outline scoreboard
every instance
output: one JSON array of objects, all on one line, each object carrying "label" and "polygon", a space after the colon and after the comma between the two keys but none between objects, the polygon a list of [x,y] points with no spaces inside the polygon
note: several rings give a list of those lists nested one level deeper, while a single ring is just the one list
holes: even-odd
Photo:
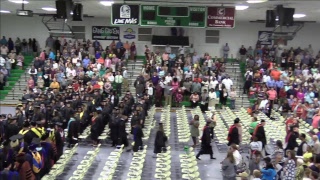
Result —
[{"label": "scoreboard", "polygon": [[206,17],[206,12],[207,8],[205,7],[196,6],[188,7],[178,7],[151,5],[141,5],[140,8],[140,25],[143,26],[160,26],[193,27],[205,27]]}]

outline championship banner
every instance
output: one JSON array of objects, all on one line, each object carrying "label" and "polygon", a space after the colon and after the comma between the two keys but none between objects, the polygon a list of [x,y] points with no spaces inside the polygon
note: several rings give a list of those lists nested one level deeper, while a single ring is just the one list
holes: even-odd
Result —
[{"label": "championship banner", "polygon": [[207,27],[220,28],[234,28],[235,22],[235,8],[233,7],[208,7],[207,10]]},{"label": "championship banner", "polygon": [[119,27],[107,26],[92,26],[92,39],[95,40],[119,40],[120,38],[120,29]]}]

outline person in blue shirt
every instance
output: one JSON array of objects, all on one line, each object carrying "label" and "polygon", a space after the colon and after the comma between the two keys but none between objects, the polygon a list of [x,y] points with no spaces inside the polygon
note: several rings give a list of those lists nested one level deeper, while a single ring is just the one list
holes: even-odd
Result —
[{"label": "person in blue shirt", "polygon": [[116,45],[116,49],[120,49],[123,45],[124,44],[120,41],[122,40],[119,40]]},{"label": "person in blue shirt", "polygon": [[90,60],[87,55],[83,60],[82,63],[84,69],[85,67],[85,70],[88,66],[90,62]]},{"label": "person in blue shirt", "polygon": [[176,54],[172,53],[170,54],[169,55],[169,68],[173,67],[175,64],[175,62]]},{"label": "person in blue shirt", "polygon": [[55,56],[56,57],[53,51],[51,50],[50,49],[49,57],[50,58],[48,59],[55,60]]},{"label": "person in blue shirt", "polygon": [[270,80],[266,82],[266,84],[268,88],[272,87],[276,87],[274,86],[276,85],[274,80],[271,78]]},{"label": "person in blue shirt", "polygon": [[260,179],[267,180],[274,180],[277,174],[277,173],[273,166],[271,162],[266,162],[266,164],[265,168],[263,168],[260,170],[262,174],[262,178]]},{"label": "person in blue shirt", "polygon": [[284,87],[284,84],[282,80],[277,80],[279,81],[275,81],[275,83],[277,94],[279,94],[280,90],[280,89]]}]

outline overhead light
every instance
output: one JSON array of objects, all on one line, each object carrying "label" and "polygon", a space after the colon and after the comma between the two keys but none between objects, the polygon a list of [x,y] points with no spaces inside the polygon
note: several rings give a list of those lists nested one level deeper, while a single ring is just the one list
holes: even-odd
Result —
[{"label": "overhead light", "polygon": [[12,13],[10,11],[4,10],[0,10],[0,13]]},{"label": "overhead light", "polygon": [[72,10],[70,13],[70,15],[73,15],[74,14]]},{"label": "overhead light", "polygon": [[294,14],[293,17],[296,18],[302,18],[306,16],[305,14]]},{"label": "overhead light", "polygon": [[258,3],[263,3],[269,1],[267,0],[248,0],[247,3],[253,3],[251,4]]},{"label": "overhead light", "polygon": [[235,6],[235,9],[238,10],[244,10],[249,8],[249,6],[243,5],[239,5]]},{"label": "overhead light", "polygon": [[29,2],[28,1],[20,0],[9,0],[9,2],[20,4],[28,4]]},{"label": "overhead light", "polygon": [[43,7],[42,10],[53,12],[58,10],[57,9],[52,7]]},{"label": "overhead light", "polygon": [[111,5],[115,2],[111,1],[100,1],[100,5],[101,4],[105,6],[113,6]]}]

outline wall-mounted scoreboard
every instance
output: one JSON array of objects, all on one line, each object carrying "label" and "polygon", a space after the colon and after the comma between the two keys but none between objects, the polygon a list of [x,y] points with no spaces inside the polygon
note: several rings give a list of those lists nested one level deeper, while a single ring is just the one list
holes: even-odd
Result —
[{"label": "wall-mounted scoreboard", "polygon": [[207,8],[205,7],[196,7],[198,6],[190,7],[184,7],[155,5],[141,5],[140,8],[140,25],[143,26],[160,26],[193,27],[205,27],[206,18],[206,14]]}]

